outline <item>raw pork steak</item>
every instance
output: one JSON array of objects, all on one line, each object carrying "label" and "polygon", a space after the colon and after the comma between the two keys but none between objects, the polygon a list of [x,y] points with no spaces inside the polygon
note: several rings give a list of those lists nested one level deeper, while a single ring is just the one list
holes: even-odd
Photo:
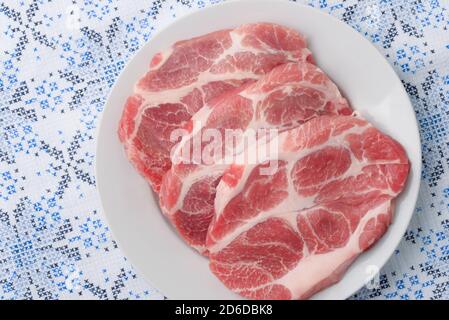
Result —
[{"label": "raw pork steak", "polygon": [[392,218],[392,201],[403,189],[409,170],[409,163],[404,150],[396,141],[378,130],[361,118],[349,116],[323,116],[314,119],[297,128],[279,134],[279,154],[271,155],[278,167],[269,175],[263,175],[259,169],[267,165],[263,162],[258,165],[233,165],[225,172],[216,192],[216,215],[210,227],[207,240],[211,270],[227,287],[245,297],[257,299],[303,299],[339,280],[347,268],[358,255],[368,248],[384,234]]},{"label": "raw pork steak", "polygon": [[149,72],[136,84],[133,95],[127,100],[119,127],[119,137],[124,145],[128,157],[135,167],[149,182],[155,191],[159,190],[162,176],[170,167],[170,150],[177,141],[170,141],[170,135],[173,130],[182,127],[190,120],[191,116],[212,98],[241,85],[249,79],[256,79],[278,65],[291,61],[311,60],[310,52],[306,48],[305,39],[295,31],[278,25],[265,23],[243,25],[233,30],[222,30],[191,39],[175,43],[169,50],[156,54],[151,60]]},{"label": "raw pork steak", "polygon": [[[295,127],[319,115],[351,114],[352,110],[335,85],[318,67],[305,61],[302,63],[289,63],[277,67],[257,81],[225,94],[204,107],[193,116],[191,124],[192,133],[183,139],[173,157],[174,163],[181,162],[172,166],[163,179],[160,195],[160,204],[163,211],[186,242],[205,255],[205,243],[207,231],[214,214],[215,189],[227,165],[223,157],[245,148],[244,140],[236,141],[235,149],[228,150],[222,149],[221,153],[211,154],[209,162],[205,163],[203,158],[185,158],[181,155],[183,150],[193,150],[194,138],[200,136],[208,129],[215,129],[225,141],[225,129],[241,130],[244,134],[252,130],[273,128],[281,131]],[[209,147],[210,143],[204,142],[201,151]]]}]

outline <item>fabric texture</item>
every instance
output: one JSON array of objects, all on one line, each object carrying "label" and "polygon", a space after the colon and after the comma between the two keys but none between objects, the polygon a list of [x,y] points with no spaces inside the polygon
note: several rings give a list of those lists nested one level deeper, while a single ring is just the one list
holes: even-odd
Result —
[{"label": "fabric texture", "polygon": [[[164,295],[138,275],[118,247],[101,213],[94,175],[95,136],[99,118],[111,87],[128,60],[154,33],[184,14],[221,2],[217,0],[156,0],[152,1],[98,0],[34,0],[26,1],[0,0],[0,278],[0,299],[162,299]],[[378,279],[354,295],[353,299],[449,299],[449,0],[312,0],[299,2],[313,6],[342,20],[372,42],[385,57],[399,76],[412,102],[420,127],[423,151],[423,167],[420,197],[412,220],[397,250],[381,271]]]}]

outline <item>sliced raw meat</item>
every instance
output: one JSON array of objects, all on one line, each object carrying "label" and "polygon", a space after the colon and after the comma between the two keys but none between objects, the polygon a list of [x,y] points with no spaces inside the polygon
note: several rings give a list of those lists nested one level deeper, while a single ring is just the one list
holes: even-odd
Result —
[{"label": "sliced raw meat", "polygon": [[[216,214],[208,232],[207,243],[211,270],[227,287],[245,297],[256,299],[304,299],[339,280],[347,268],[358,255],[368,248],[384,234],[392,218],[392,201],[403,189],[409,170],[409,162],[402,146],[361,118],[350,116],[323,116],[314,119],[297,128],[281,133],[278,137],[278,154],[271,154],[258,164],[234,165],[227,169],[216,189]],[[271,172],[267,175],[260,168],[268,169],[271,164]]]},{"label": "sliced raw meat", "polygon": [[124,146],[128,157],[135,167],[149,182],[155,191],[159,190],[162,177],[171,166],[170,151],[177,141],[170,141],[172,131],[187,124],[193,114],[212,98],[237,87],[249,80],[258,78],[278,65],[291,61],[311,60],[310,52],[306,48],[305,38],[295,31],[278,25],[267,23],[246,24],[232,30],[222,30],[191,39],[175,43],[169,50],[156,54],[151,61],[150,70],[136,85],[132,96],[127,100],[119,126],[119,137]]},{"label": "sliced raw meat", "polygon": [[[245,85],[220,97],[204,107],[193,116],[190,126],[192,132],[182,140],[173,156],[174,164],[163,180],[160,195],[160,204],[162,209],[186,242],[204,254],[206,236],[209,224],[214,215],[215,188],[227,166],[227,158],[244,149],[248,143],[236,134],[234,148],[229,149],[221,148],[219,153],[209,146],[213,143],[204,140],[199,151],[192,156],[185,150],[194,150],[194,141],[212,129],[222,137],[222,142],[225,142],[225,129],[241,130],[243,135],[261,129],[275,129],[280,131],[295,127],[317,116],[324,115],[351,114],[352,110],[335,85],[318,67],[305,61],[303,63],[289,63],[277,67],[254,83]],[[204,162],[207,154],[210,160]],[[213,151],[206,153],[208,149]]]}]

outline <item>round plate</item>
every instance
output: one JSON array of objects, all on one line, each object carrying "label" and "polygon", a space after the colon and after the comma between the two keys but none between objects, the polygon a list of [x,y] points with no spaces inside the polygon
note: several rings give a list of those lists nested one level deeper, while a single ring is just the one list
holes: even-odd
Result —
[{"label": "round plate", "polygon": [[273,22],[296,29],[305,35],[318,65],[334,80],[355,110],[380,129],[400,142],[405,148],[411,162],[411,170],[406,189],[398,198],[394,220],[388,231],[375,246],[363,254],[353,263],[340,282],[316,294],[313,298],[326,299],[345,299],[364,285],[373,275],[373,270],[382,267],[393,252],[405,231],[413,212],[419,189],[421,166],[421,149],[417,123],[413,109],[400,81],[388,63],[372,45],[354,30],[336,19],[315,9],[293,3],[274,0],[245,0],[225,3],[206,8],[177,20],[152,38],[131,60],[116,82],[106,104],[99,130],[96,163],[96,177],[104,214],[120,247],[141,275],[171,299],[235,299],[239,297],[223,286],[208,269],[208,261],[184,244],[160,212],[156,198],[145,181],[134,169],[126,158],[117,135],[118,124],[126,98],[131,94],[134,84],[146,71],[151,57],[160,50],[168,47],[176,41],[186,39],[220,29],[234,27],[251,22]]}]

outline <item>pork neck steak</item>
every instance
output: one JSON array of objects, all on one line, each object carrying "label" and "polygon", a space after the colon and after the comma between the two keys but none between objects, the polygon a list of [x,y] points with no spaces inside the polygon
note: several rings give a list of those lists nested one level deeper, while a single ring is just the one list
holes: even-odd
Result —
[{"label": "pork neck steak", "polygon": [[233,30],[222,30],[191,39],[177,42],[168,50],[157,54],[152,58],[149,71],[136,84],[133,95],[129,97],[126,103],[119,126],[119,138],[124,145],[127,156],[136,169],[145,177],[156,192],[159,190],[162,177],[171,166],[170,151],[177,141],[171,141],[170,136],[173,130],[185,126],[193,114],[211,99],[241,85],[249,80],[258,78],[280,64],[307,60],[312,61],[304,37],[295,31],[278,25],[268,23],[245,24]]},{"label": "pork neck steak", "polygon": [[[193,116],[190,127],[192,132],[183,139],[173,155],[174,164],[163,178],[160,194],[160,206],[184,240],[203,254],[207,254],[205,247],[206,234],[214,214],[214,204],[217,185],[228,164],[225,160],[228,156],[245,150],[248,141],[237,137],[233,149],[225,149],[225,129],[241,130],[244,136],[251,131],[254,132],[259,129],[275,129],[282,131],[296,127],[317,116],[326,115],[351,114],[352,110],[335,85],[317,66],[306,62],[282,64],[260,78],[257,82],[245,85],[236,90],[227,93],[207,104]],[[205,151],[213,142],[203,141],[199,159],[185,151],[194,149],[194,140],[204,134],[208,129],[212,129],[222,137],[223,148],[219,148],[219,152],[210,152],[208,163],[204,162]]]},{"label": "pork neck steak", "polygon": [[[401,145],[359,117],[349,116],[322,116],[311,120],[301,126],[282,133],[278,137],[278,155],[270,155],[257,164],[233,165],[227,169],[216,189],[215,216],[210,226],[206,242],[210,260],[210,269],[228,288],[245,297],[256,299],[304,299],[339,280],[347,268],[358,255],[368,248],[384,234],[392,218],[392,202],[403,189],[409,170],[409,163],[405,152]],[[269,176],[259,169],[267,169],[270,162],[277,164]]]}]

